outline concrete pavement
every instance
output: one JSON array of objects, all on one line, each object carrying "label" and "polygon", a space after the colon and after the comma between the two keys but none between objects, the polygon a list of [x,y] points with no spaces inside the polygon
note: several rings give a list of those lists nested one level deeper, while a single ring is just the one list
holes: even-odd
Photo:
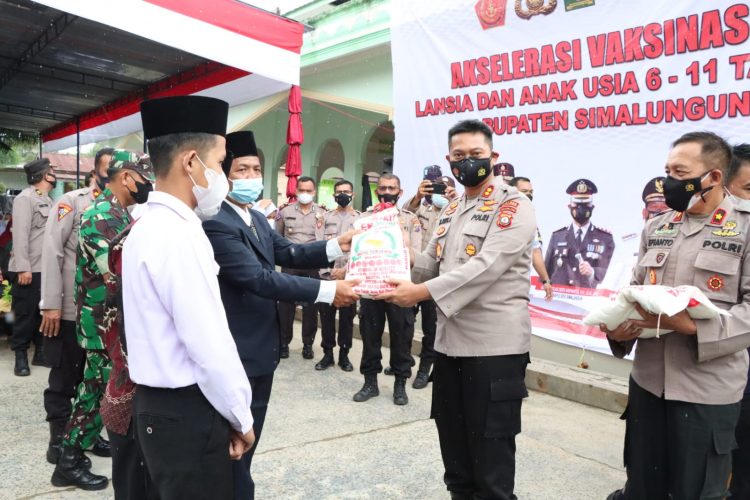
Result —
[{"label": "concrete pavement", "polygon": [[[362,344],[356,340],[351,357],[356,371],[347,374],[337,367],[318,373],[313,367],[323,352],[316,346],[316,361],[302,360],[297,331],[290,359],[283,361],[277,372],[267,422],[254,465],[258,499],[448,499],[442,480],[442,466],[435,427],[429,416],[431,386],[421,392],[407,387],[411,403],[403,408],[392,404],[392,378],[380,375],[381,396],[365,403],[353,403],[351,397],[361,387],[362,377],[357,372]],[[624,482],[622,463],[622,445],[624,426],[617,414],[533,391],[523,408],[523,432],[518,438],[516,493],[521,499],[601,499]],[[0,498],[68,499],[72,498],[113,499],[111,488],[98,493],[54,488],[49,481],[53,468],[44,458],[48,436],[42,401],[48,369],[33,367],[31,377],[21,378],[12,375],[13,356],[4,339],[0,343],[0,442]],[[110,460],[92,456],[93,472],[110,475]]]}]

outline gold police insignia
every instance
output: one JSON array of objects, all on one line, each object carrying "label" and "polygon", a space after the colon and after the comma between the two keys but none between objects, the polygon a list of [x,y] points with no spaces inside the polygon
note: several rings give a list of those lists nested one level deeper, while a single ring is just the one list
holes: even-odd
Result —
[{"label": "gold police insignia", "polygon": [[657,193],[663,193],[664,191],[663,185],[663,181],[661,180],[656,180],[655,183],[655,188]]},{"label": "gold police insignia", "polygon": [[550,0],[546,6],[544,0],[526,0],[526,9],[523,8],[523,0],[515,0],[515,11],[518,16],[523,19],[527,19],[527,20],[536,15],[547,15],[553,12],[557,5],[557,0]]},{"label": "gold police insignia", "polygon": [[588,190],[588,188],[585,182],[584,181],[580,181],[576,187],[576,191],[580,194],[585,194]]},{"label": "gold police insignia", "polygon": [[735,221],[727,221],[722,228],[723,229],[713,231],[712,234],[721,237],[730,237],[737,236],[741,234],[741,232],[735,230],[737,225]]}]

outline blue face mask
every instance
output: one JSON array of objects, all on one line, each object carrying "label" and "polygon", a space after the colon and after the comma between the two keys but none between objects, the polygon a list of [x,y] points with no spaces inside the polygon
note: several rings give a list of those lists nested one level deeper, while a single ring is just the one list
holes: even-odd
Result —
[{"label": "blue face mask", "polygon": [[442,195],[438,194],[433,194],[432,197],[432,204],[438,208],[441,209],[447,205],[449,200]]},{"label": "blue face mask", "polygon": [[262,178],[256,178],[252,179],[238,179],[232,180],[232,191],[228,194],[231,198],[240,203],[252,203],[256,201],[263,191],[263,183]]}]

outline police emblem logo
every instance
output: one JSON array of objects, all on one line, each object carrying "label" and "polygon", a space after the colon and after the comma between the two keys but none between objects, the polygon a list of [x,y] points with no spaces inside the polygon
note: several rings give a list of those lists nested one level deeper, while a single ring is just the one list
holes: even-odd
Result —
[{"label": "police emblem logo", "polygon": [[689,183],[685,185],[685,189],[687,192],[691,192],[695,191],[695,184],[693,183]]},{"label": "police emblem logo", "polygon": [[649,283],[653,285],[657,283],[657,277],[655,269],[650,269],[649,274]]},{"label": "police emblem logo", "polygon": [[741,232],[735,230],[737,226],[736,222],[732,221],[727,221],[722,228],[723,229],[713,231],[712,234],[721,237],[729,237],[740,236]]},{"label": "police emblem logo", "polygon": [[469,243],[465,248],[465,252],[468,256],[472,257],[472,256],[476,255],[477,249],[476,251],[476,246],[473,244]]},{"label": "police emblem logo", "polygon": [[61,203],[58,208],[57,213],[57,220],[60,221],[67,215],[72,212],[73,208],[70,206],[66,204]]},{"label": "police emblem logo", "polygon": [[[556,8],[557,4],[557,0],[551,0],[545,5],[545,0],[526,0],[525,2],[522,0],[515,0],[515,11],[518,16],[519,17],[527,20],[536,15],[547,15],[553,12]],[[526,3],[526,9],[523,8],[523,3]]]},{"label": "police emblem logo", "polygon": [[713,275],[708,279],[707,284],[709,288],[713,291],[718,291],[722,289],[724,285],[724,281],[721,277],[717,275]]},{"label": "police emblem logo", "polygon": [[580,194],[584,194],[588,192],[588,187],[585,182],[581,180],[576,187],[576,191]]},{"label": "police emblem logo", "polygon": [[497,226],[503,229],[507,228],[511,226],[513,217],[511,213],[503,212],[498,215]]},{"label": "police emblem logo", "polygon": [[475,5],[475,10],[483,30],[484,30],[505,25],[506,5],[507,0],[479,0]]},{"label": "police emblem logo", "polygon": [[666,256],[666,254],[667,253],[661,252],[656,255],[656,262],[659,264],[661,264]]},{"label": "police emblem logo", "polygon": [[482,177],[486,175],[486,169],[481,167],[477,173],[478,176]]}]

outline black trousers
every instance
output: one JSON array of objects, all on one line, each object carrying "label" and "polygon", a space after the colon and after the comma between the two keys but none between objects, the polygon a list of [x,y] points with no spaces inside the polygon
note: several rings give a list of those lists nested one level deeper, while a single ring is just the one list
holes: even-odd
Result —
[{"label": "black trousers", "polygon": [[750,395],[745,394],[741,404],[741,411],[735,434],[738,447],[733,453],[732,479],[730,489],[733,498],[740,499],[750,499]]},{"label": "black trousers", "polygon": [[[287,346],[291,343],[293,336],[294,317],[296,309],[296,302],[278,302],[278,308],[280,327],[280,341],[282,346]],[[302,339],[304,345],[313,345],[318,326],[317,321],[317,306],[311,303],[302,304]],[[319,270],[303,270],[283,268],[281,272],[296,276],[301,276],[319,279]]]},{"label": "black trousers", "polygon": [[732,468],[732,451],[736,443],[734,434],[740,411],[740,403],[725,405],[709,405],[667,400],[656,396],[643,389],[631,377],[629,385],[629,396],[627,409],[623,416],[626,421],[624,457],[627,474],[626,486],[611,497],[618,500],[705,499],[724,499],[728,493],[727,488]]},{"label": "black trousers", "polygon": [[11,347],[14,351],[19,350],[27,351],[32,341],[37,346],[42,344],[43,335],[38,331],[41,324],[39,305],[41,298],[41,273],[32,273],[32,282],[28,285],[22,286],[18,284],[16,274],[11,292],[12,296],[12,308],[14,316],[13,332],[11,336]]},{"label": "black trousers", "polygon": [[156,492],[152,489],[139,447],[133,431],[133,423],[132,421],[126,436],[107,430],[112,454],[112,483],[115,496],[115,500],[134,500],[157,499]]},{"label": "black trousers", "polygon": [[390,337],[390,365],[395,375],[407,378],[411,376],[411,369],[415,363],[411,351],[414,329],[415,318],[413,308],[409,307],[405,308],[383,301],[377,301],[363,298],[360,302],[360,328],[363,344],[363,350],[360,371],[364,375],[381,373],[382,369],[382,338],[387,317]]},{"label": "black trousers", "polygon": [[253,427],[256,440],[251,450],[244,454],[241,460],[233,462],[234,496],[235,500],[251,500],[255,498],[255,484],[252,478],[251,466],[254,455],[259,443],[263,428],[271,395],[274,373],[248,378],[253,392],[251,411],[254,420]]},{"label": "black trousers", "polygon": [[336,312],[339,311],[338,334],[338,347],[345,349],[350,349],[352,345],[353,335],[353,323],[356,312],[356,303],[350,306],[338,308],[328,304],[322,303],[318,305],[321,321],[321,330],[322,338],[321,347],[324,349],[333,349],[336,345]]},{"label": "black trousers", "polygon": [[78,345],[76,335],[76,325],[74,321],[62,320],[58,337],[44,337],[45,354],[47,365],[51,368],[48,379],[48,386],[44,392],[44,406],[47,414],[46,421],[56,421],[67,422],[71,414],[71,404],[76,394],[77,387],[82,381],[85,362],[85,351]]},{"label": "black trousers", "polygon": [[436,356],[434,346],[436,334],[437,318],[437,308],[436,304],[432,299],[418,303],[417,307],[421,314],[421,326],[423,334],[422,343],[422,348],[420,354],[420,365],[434,363]]},{"label": "black trousers", "polygon": [[433,373],[433,390],[431,416],[436,422],[445,471],[444,480],[450,492],[476,499],[514,499],[515,451],[515,437],[521,430],[521,411],[522,399],[528,396],[524,380],[529,354],[479,357],[450,357],[437,352]]},{"label": "black trousers", "polygon": [[196,385],[178,389],[164,389],[138,385],[134,399],[135,432],[148,474],[158,497],[163,500],[183,500],[187,499],[228,500],[233,498],[232,464],[229,456],[230,424],[214,409]]}]

